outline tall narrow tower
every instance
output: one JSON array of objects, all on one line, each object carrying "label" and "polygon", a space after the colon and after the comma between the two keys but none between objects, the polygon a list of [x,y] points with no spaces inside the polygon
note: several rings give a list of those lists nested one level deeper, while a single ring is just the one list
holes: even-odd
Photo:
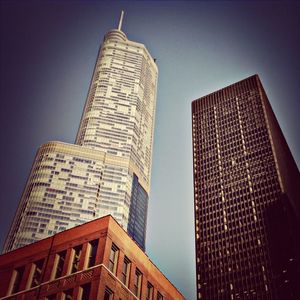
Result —
[{"label": "tall narrow tower", "polygon": [[105,34],[103,43],[100,48],[78,132],[75,145],[58,142],[49,142],[41,146],[38,151],[17,211],[4,246],[4,252],[20,247],[64,230],[110,213],[144,250],[145,245],[148,199],[150,187],[151,166],[158,69],[153,59],[143,44],[128,40],[122,29],[123,11],[117,29],[111,30]]},{"label": "tall narrow tower", "polygon": [[299,172],[284,138],[258,76],[255,75],[194,101],[192,105],[194,189],[197,283],[198,299],[300,299],[299,252],[300,181]]}]

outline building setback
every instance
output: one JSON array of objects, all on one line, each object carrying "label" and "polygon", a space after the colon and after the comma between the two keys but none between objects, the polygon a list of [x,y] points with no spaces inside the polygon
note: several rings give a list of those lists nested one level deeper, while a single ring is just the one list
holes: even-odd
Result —
[{"label": "building setback", "polygon": [[138,244],[145,250],[145,244],[148,202],[150,187],[151,168],[158,70],[156,64],[144,45],[128,40],[121,28],[123,17],[122,12],[118,28],[109,31],[105,36],[99,51],[78,132],[75,145],[55,141],[44,144],[38,150],[17,211],[4,245],[4,253],[34,242],[66,229],[82,224],[110,213]]},{"label": "building setback", "polygon": [[258,76],[255,75],[192,102],[193,151],[195,224],[196,249],[197,299],[300,299],[299,231],[300,201],[300,182],[299,171],[287,145]]},{"label": "building setback", "polygon": [[94,299],[109,300],[114,299],[181,300],[185,299],[181,294],[150,260],[148,257],[111,216],[107,216],[62,232],[50,237],[10,252],[0,256],[0,276],[1,280],[0,299],[22,299],[26,300],[39,299],[47,300],[60,299],[74,299],[81,300]]}]

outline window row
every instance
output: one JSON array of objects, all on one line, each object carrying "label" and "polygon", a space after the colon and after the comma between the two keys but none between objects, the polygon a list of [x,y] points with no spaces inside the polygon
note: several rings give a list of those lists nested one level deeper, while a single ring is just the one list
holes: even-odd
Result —
[{"label": "window row", "polygon": [[[133,281],[133,289],[132,291],[136,297],[140,299],[142,294],[143,273],[136,267],[135,269]],[[119,249],[113,242],[110,252],[108,268],[115,275],[117,275],[117,266],[119,262]],[[131,268],[132,264],[130,260],[126,255],[124,257],[122,264],[121,280],[124,285],[128,288],[130,279]],[[154,299],[154,286],[147,280],[147,287],[146,300],[162,300],[164,299],[161,293],[158,290]],[[111,294],[107,293],[108,297],[103,300],[111,300],[113,296],[113,292],[111,290]]]},{"label": "window row", "polygon": [[[50,280],[53,280],[63,276],[69,275],[78,271],[79,271],[79,263],[82,257],[82,253],[83,245],[79,245],[71,249],[70,255],[66,266],[65,266],[66,262],[67,250],[62,251],[56,254],[55,253],[54,261],[51,273]],[[37,286],[42,283],[42,273],[45,267],[46,259],[41,259],[31,264],[28,278],[25,285],[25,289],[29,289]],[[7,295],[10,295],[21,291],[21,284],[25,270],[25,266],[21,266],[13,270],[8,288]],[[83,269],[89,268],[95,265],[96,255],[97,250],[98,246],[98,240],[88,242],[87,247],[86,254],[84,258]],[[63,274],[64,268],[65,267],[65,274]]]}]

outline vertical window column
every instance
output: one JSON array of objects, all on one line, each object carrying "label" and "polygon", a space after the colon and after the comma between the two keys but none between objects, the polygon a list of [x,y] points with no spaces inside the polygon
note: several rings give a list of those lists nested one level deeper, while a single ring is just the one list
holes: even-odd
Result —
[{"label": "vertical window column", "polygon": [[12,273],[12,274],[9,286],[7,293],[7,295],[10,295],[16,293],[20,291],[21,283],[25,269],[25,266],[21,266],[23,267],[16,268]]},{"label": "vertical window column", "polygon": [[85,256],[84,265],[83,269],[86,269],[95,266],[96,262],[96,258],[98,247],[99,240],[94,240],[87,243]]},{"label": "vertical window column", "polygon": [[113,292],[110,288],[106,287],[104,292],[104,296],[103,300],[113,300],[114,293]]},{"label": "vertical window column", "polygon": [[142,274],[141,272],[137,267],[135,271],[134,284],[134,289],[133,291],[135,295],[139,298],[140,298],[141,294],[142,282]]},{"label": "vertical window column", "polygon": [[77,272],[79,269],[79,264],[81,256],[82,250],[82,244],[71,249],[71,254],[70,252],[68,267],[67,271],[67,275],[70,274]]},{"label": "vertical window column", "polygon": [[91,283],[86,283],[88,284],[85,284],[79,287],[78,296],[77,295],[77,300],[88,300],[90,299],[91,287]]},{"label": "vertical window column", "polygon": [[28,280],[26,286],[26,288],[31,288],[37,286],[41,283],[42,272],[44,263],[44,259],[42,259],[33,263],[32,263],[30,272]]},{"label": "vertical window column", "polygon": [[116,274],[117,267],[117,263],[119,254],[119,249],[113,242],[111,249],[109,259],[109,265],[108,267],[110,271],[114,274]]},{"label": "vertical window column", "polygon": [[130,270],[131,266],[131,262],[125,255],[123,263],[121,276],[121,280],[126,287],[127,285],[127,288],[129,284]]},{"label": "vertical window column", "polygon": [[153,293],[154,289],[152,284],[149,282],[147,284],[147,289],[146,300],[153,300]]},{"label": "vertical window column", "polygon": [[69,289],[67,290],[66,290],[62,292],[60,300],[72,300],[73,298],[73,289]]},{"label": "vertical window column", "polygon": [[67,251],[65,250],[66,251],[62,251],[56,254],[55,255],[53,267],[51,274],[50,279],[51,280],[61,277],[63,274],[63,270],[66,258]]},{"label": "vertical window column", "polygon": [[162,294],[158,291],[157,292],[157,296],[156,300],[163,300],[164,298]]}]

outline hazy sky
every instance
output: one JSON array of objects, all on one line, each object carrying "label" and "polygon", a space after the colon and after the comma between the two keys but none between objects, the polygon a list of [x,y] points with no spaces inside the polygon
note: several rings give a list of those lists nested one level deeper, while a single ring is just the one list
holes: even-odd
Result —
[{"label": "hazy sky", "polygon": [[1,122],[0,175],[1,196],[0,224],[2,245],[16,209],[38,146],[46,141],[55,140],[73,143],[75,138],[93,70],[98,49],[105,32],[116,27],[121,9],[125,10],[123,29],[130,40],[144,43],[157,62],[159,70],[158,91],[152,174],[152,185],[150,198],[146,249],[150,258],[188,299],[195,300],[195,274],[192,165],[191,134],[191,101],[244,78],[257,73],[261,79],[288,143],[299,166],[300,160],[299,124],[300,44],[300,4],[295,2],[241,2],[145,1],[134,2],[60,1],[1,1],[1,72],[1,101],[0,118]]}]

